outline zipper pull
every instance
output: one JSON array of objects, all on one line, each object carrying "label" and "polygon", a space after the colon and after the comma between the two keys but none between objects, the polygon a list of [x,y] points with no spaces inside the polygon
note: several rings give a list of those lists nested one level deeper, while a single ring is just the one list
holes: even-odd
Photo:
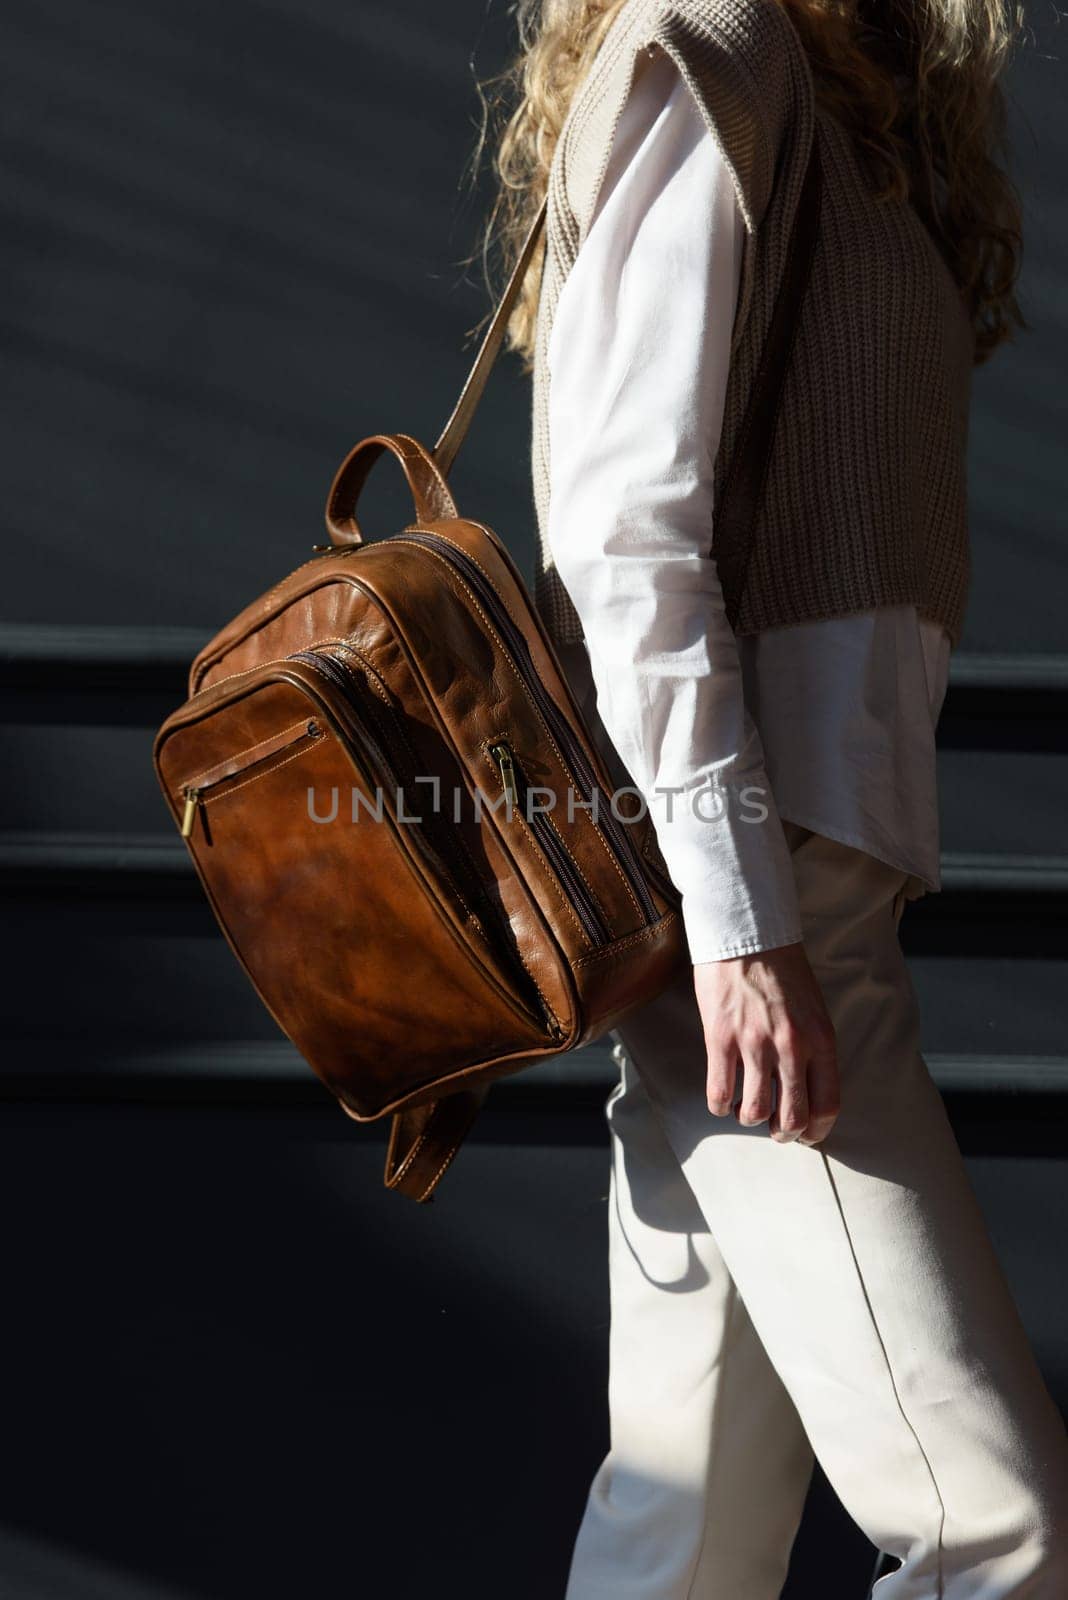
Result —
[{"label": "zipper pull", "polygon": [[504,791],[510,809],[515,806],[518,800],[518,794],[512,753],[507,743],[496,743],[490,747],[490,752],[498,766]]},{"label": "zipper pull", "polygon": [[191,787],[184,790],[185,801],[180,830],[182,838],[188,839],[192,834],[194,829],[197,805],[200,791]]}]

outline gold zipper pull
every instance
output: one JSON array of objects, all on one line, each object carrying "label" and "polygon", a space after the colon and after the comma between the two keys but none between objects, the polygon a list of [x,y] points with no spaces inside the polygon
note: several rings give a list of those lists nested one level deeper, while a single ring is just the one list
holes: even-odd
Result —
[{"label": "gold zipper pull", "polygon": [[181,837],[188,838],[192,835],[194,828],[197,806],[199,798],[199,790],[191,787],[185,789],[185,804],[181,824]]},{"label": "gold zipper pull", "polygon": [[491,752],[498,766],[504,791],[510,808],[516,805],[518,796],[512,752],[506,743],[498,743],[491,746]]}]

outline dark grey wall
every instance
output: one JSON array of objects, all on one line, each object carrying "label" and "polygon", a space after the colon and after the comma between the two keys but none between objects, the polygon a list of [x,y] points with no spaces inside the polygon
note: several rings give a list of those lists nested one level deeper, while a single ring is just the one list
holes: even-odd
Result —
[{"label": "dark grey wall", "polygon": [[[3,620],[181,624],[211,630],[301,559],[320,534],[322,500],[338,459],[359,435],[387,427],[432,437],[447,414],[464,372],[464,336],[485,311],[478,270],[459,265],[476,243],[479,206],[460,180],[472,148],[478,107],[470,63],[491,71],[507,33],[502,5],[485,18],[483,1],[277,4],[255,1],[79,5],[46,0],[9,12],[1,75],[8,177],[0,203],[5,249],[3,411],[9,420],[0,482],[10,557]],[[525,391],[513,369],[502,373],[477,431],[479,513],[528,546]]]},{"label": "dark grey wall", "polygon": [[[479,211],[459,182],[473,144],[472,58],[483,75],[499,61],[509,33],[503,0],[393,0],[379,7],[351,0],[106,3],[38,0],[8,8],[1,73],[6,178],[0,203],[4,249],[2,408],[7,419],[0,477],[8,566],[2,620],[175,623],[211,630],[302,557],[318,533],[321,501],[337,459],[357,435],[388,425],[432,437],[463,374],[462,337],[485,310],[475,272],[464,285],[459,260],[474,247]],[[973,450],[976,570],[966,648],[1064,650],[1065,459],[1063,385],[1068,339],[1062,280],[1068,234],[1063,175],[1068,166],[1063,38],[1053,7],[1031,5],[1032,38],[1011,77],[1019,179],[1028,211],[1028,259],[1023,291],[1034,330],[978,376]],[[529,560],[531,524],[526,456],[526,387],[509,361],[471,441],[479,514],[500,526]],[[461,497],[474,478],[467,462],[456,478]]]},{"label": "dark grey wall", "polygon": [[[0,1169],[8,1228],[1,1355],[14,1375],[0,1488],[0,1587],[15,1600],[272,1595],[377,1593],[409,1561],[409,1587],[542,1600],[559,1592],[583,1489],[604,1442],[604,1053],[567,1063],[554,1080],[503,1093],[430,1217],[379,1191],[380,1134],[342,1119],[265,1015],[215,928],[157,793],[149,758],[152,731],[184,695],[184,669],[198,644],[309,553],[336,461],[359,435],[390,427],[434,438],[462,380],[486,297],[461,260],[475,245],[480,203],[459,185],[478,114],[470,64],[491,71],[509,39],[505,0],[292,1],[40,0],[7,8],[0,62],[3,143],[0,492],[6,580],[0,604],[0,1049]],[[971,614],[940,729],[945,893],[909,909],[903,929],[925,1017],[925,1041],[1050,1383],[1068,1401],[1063,1295],[1068,919],[1064,457],[1066,71],[1054,11],[1032,6],[1033,40],[1012,75],[1020,179],[1030,218],[1024,297],[1034,330],[977,376],[973,450],[975,577]],[[458,500],[498,528],[532,569],[526,381],[504,360],[453,479]],[[789,1599],[860,1600],[872,1553],[819,1485],[798,1548]],[[370,493],[373,526],[389,532],[404,505],[387,475]],[[414,1433],[427,1443],[409,1480]]]}]

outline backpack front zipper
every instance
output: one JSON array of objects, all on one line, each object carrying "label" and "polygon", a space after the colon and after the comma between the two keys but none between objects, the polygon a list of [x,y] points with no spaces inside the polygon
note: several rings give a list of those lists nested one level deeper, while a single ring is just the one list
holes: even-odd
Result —
[{"label": "backpack front zipper", "polygon": [[511,747],[503,740],[489,745],[489,752],[497,764],[502,780],[502,787],[511,807],[517,807],[527,823],[577,915],[585,933],[593,945],[602,946],[612,942],[612,934],[599,905],[587,885],[578,866],[547,813],[536,806],[532,811],[528,804],[529,785]]},{"label": "backpack front zipper", "polygon": [[[258,770],[284,751],[288,757],[298,753],[294,746],[314,742],[323,736],[323,728],[312,718],[285,730],[247,751],[223,761],[182,786],[180,792],[184,802],[180,828],[181,836],[187,840],[193,836],[198,807],[217,797],[216,791],[220,794],[227,792],[222,786],[234,779],[250,782]],[[254,758],[246,761],[246,755]]]},{"label": "backpack front zipper", "polygon": [[[431,551],[454,568],[474,592],[493,623],[515,663],[526,692],[545,723],[564,760],[581,804],[589,806],[598,784],[588,756],[568,721],[544,687],[533,661],[527,639],[512,618],[501,597],[476,560],[444,536],[420,531],[395,535],[390,542],[414,543]],[[626,829],[608,807],[599,807],[597,822],[592,821],[621,869],[648,925],[658,921],[660,916],[651,895],[637,850]],[[562,848],[563,843],[555,829],[551,830]]]},{"label": "backpack front zipper", "polygon": [[[403,725],[381,694],[375,694],[372,679],[385,689],[374,670],[355,647],[341,640],[330,645],[296,653],[289,658],[302,661],[328,678],[356,714],[366,737],[369,732],[375,764],[401,791],[417,777],[417,758],[410,748],[404,774],[397,771],[396,755],[409,743]],[[490,746],[512,807],[519,807],[592,945],[599,947],[612,942],[612,932],[580,869],[548,816],[536,809],[530,812],[527,780],[511,748],[504,741]],[[452,825],[442,818],[433,819],[445,825],[428,827],[425,817],[420,830],[439,868],[455,885],[462,903],[473,902],[490,917],[490,928],[500,939],[501,929],[498,911],[471,863],[461,863],[453,844]],[[340,659],[336,650],[353,657],[353,664]]]},{"label": "backpack front zipper", "polygon": [[[302,662],[321,675],[340,696],[356,720],[375,769],[401,794],[418,777],[418,760],[399,716],[382,694],[389,693],[376,672],[355,647],[341,640],[328,645],[294,653],[286,659]],[[440,879],[452,888],[466,916],[471,917],[489,946],[496,949],[522,984],[529,1007],[557,1033],[561,1024],[549,1013],[514,944],[510,921],[489,893],[449,820],[434,813],[404,825],[416,827],[424,850],[430,858]],[[351,664],[333,652],[344,651],[354,659]]]}]

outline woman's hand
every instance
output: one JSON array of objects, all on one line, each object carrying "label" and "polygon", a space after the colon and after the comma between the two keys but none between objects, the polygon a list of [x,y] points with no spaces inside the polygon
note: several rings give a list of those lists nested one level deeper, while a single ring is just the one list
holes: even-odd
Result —
[{"label": "woman's hand", "polygon": [[[707,1103],[712,1114],[727,1116],[735,1099],[737,1070],[742,1067],[743,1083],[738,1119],[746,1127],[769,1121],[770,1136],[778,1142],[818,1143],[830,1133],[839,1111],[839,1083],[834,1028],[802,942],[753,954],[698,964],[694,968],[695,989],[702,1018],[707,1055]],[[772,1115],[772,1079],[778,1079],[778,1102]]]}]

